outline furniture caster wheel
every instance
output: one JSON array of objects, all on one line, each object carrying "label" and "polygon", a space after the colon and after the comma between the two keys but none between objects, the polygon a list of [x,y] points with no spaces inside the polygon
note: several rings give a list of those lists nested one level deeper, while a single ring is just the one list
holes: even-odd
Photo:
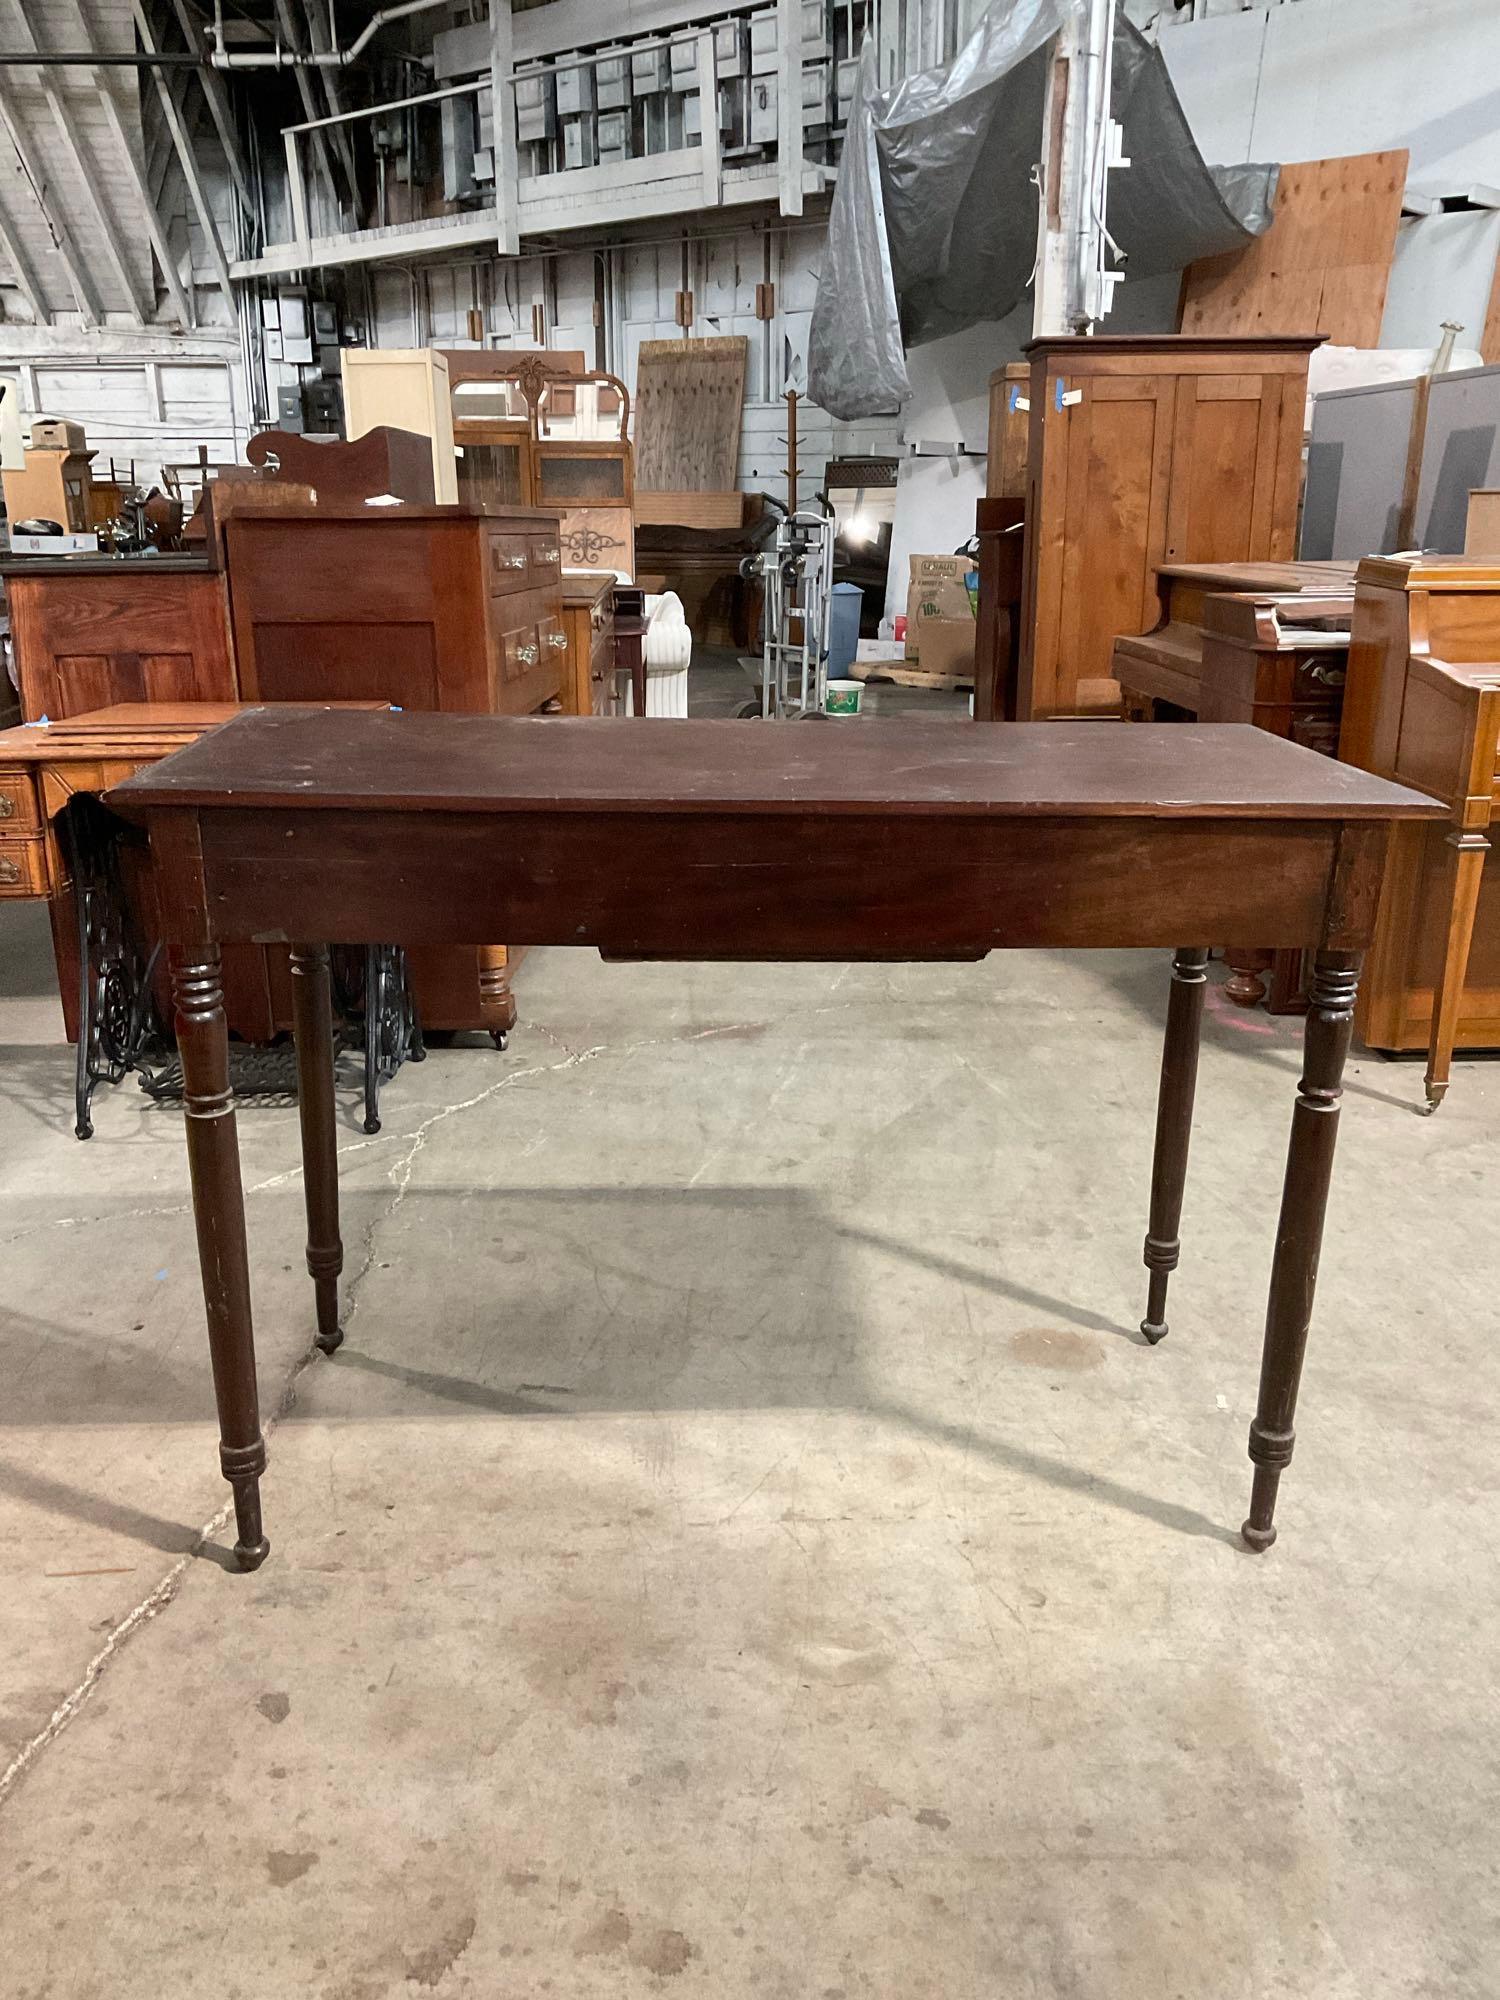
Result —
[{"label": "furniture caster wheel", "polygon": [[508,1030],[495,1029],[490,1031],[490,1038],[495,1049],[500,1052],[505,1052],[508,1047]]}]

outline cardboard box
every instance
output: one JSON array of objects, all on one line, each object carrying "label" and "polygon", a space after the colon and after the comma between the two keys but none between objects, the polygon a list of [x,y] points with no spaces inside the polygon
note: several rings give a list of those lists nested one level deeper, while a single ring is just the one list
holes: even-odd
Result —
[{"label": "cardboard box", "polygon": [[82,451],[86,449],[86,437],[83,425],[65,419],[37,416],[30,423],[30,447],[38,450],[51,449],[67,451]]},{"label": "cardboard box", "polygon": [[911,555],[905,643],[906,656],[924,672],[972,678],[977,628],[974,595],[978,580],[968,556]]}]

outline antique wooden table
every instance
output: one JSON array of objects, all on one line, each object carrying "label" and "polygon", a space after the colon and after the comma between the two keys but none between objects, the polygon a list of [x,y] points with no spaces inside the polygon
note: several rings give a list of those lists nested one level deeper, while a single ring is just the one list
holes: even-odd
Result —
[{"label": "antique wooden table", "polygon": [[1164,1336],[1167,1277],[1175,1266],[1207,959],[1206,938],[1247,935],[1316,952],[1249,1452],[1255,1468],[1245,1542],[1269,1547],[1308,1329],[1360,958],[1370,936],[1391,823],[1442,817],[1440,803],[1244,725],[960,724],[904,721],[768,726],[648,719],[626,732],[605,721],[252,709],[111,793],[111,805],[148,825],[166,920],[185,1090],[186,1132],[225,1475],[235,1493],[238,1561],[252,1569],[266,1557],[258,1484],[267,1461],[258,1412],[246,1240],[220,971],[220,946],[236,939],[291,943],[308,1237],[320,1347],[338,1347],[339,1232],[327,946],[380,935],[408,946],[502,936],[531,943],[596,947],[607,956],[737,960],[965,960],[999,947],[1174,946],[1145,1259],[1150,1275],[1146,1339]]}]

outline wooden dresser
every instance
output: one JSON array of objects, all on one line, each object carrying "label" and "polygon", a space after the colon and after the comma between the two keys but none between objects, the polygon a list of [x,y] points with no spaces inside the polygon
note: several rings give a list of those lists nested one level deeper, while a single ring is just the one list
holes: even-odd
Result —
[{"label": "wooden dresser", "polygon": [[528,715],[561,693],[568,640],[562,626],[560,550],[556,517],[536,510],[489,511],[456,505],[377,508],[344,505],[297,512],[231,513],[222,526],[240,699],[248,700],[377,699],[412,709]]},{"label": "wooden dresser", "polygon": [[1489,557],[1368,557],[1359,565],[1340,747],[1343,760],[1441,797],[1452,810],[1449,827],[1395,828],[1373,943],[1361,989],[1355,1028],[1367,1045],[1386,1050],[1428,1049],[1427,1097],[1434,1108],[1448,1089],[1453,1048],[1500,1047],[1500,866],[1492,856],[1489,830],[1500,806],[1500,563]]},{"label": "wooden dresser", "polygon": [[568,640],[567,675],[561,696],[567,714],[608,716],[616,713],[615,688],[615,577],[614,572],[576,571],[564,575],[562,585],[562,618]]},{"label": "wooden dresser", "polygon": [[[1157,621],[1157,568],[1172,563],[1288,561],[1294,555],[1308,358],[1320,336],[1231,339],[1105,336],[1045,338],[1029,344],[1026,571],[1022,610],[1017,712],[1020,719],[1119,711],[1120,696],[1111,661],[1117,635],[1144,632]],[[1002,377],[991,393],[1010,394]]]}]

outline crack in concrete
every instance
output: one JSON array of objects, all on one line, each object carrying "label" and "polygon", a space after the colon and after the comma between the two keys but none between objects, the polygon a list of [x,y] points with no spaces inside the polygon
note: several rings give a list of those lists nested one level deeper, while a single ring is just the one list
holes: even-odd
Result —
[{"label": "crack in concrete", "polygon": [[[407,1196],[416,1163],[434,1128],[491,1100],[503,1090],[530,1079],[574,1069],[610,1053],[629,1055],[677,1044],[682,1031],[615,1045],[604,1042],[577,1050],[541,1022],[530,1021],[527,1028],[564,1052],[561,1060],[510,1071],[470,1097],[439,1108],[421,1120],[386,1173],[394,1194],[365,1228],[360,1267],[344,1282],[342,1323],[346,1330],[357,1312],[364,1283],[375,1262],[377,1239],[382,1229],[396,1218]],[[117,1655],[142,1628],[173,1603],[189,1570],[232,1516],[232,1501],[226,1501],[199,1529],[192,1544],[140,1602],[115,1625],[73,1689],[65,1695],[43,1727],[21,1747],[0,1776],[0,1809],[33,1765],[78,1715]],[[86,1227],[104,1221],[156,1218],[191,1213],[190,1200],[171,1204],[90,1216],[54,1218],[0,1239],[3,1246],[50,1228]],[[268,1439],[295,1405],[300,1376],[321,1354],[312,1342],[290,1369],[274,1413],[263,1427]],[[247,1199],[301,1178],[300,1162],[245,1188]],[[398,1143],[404,1135],[382,1134],[340,1148],[339,1161],[373,1147]],[[840,1011],[820,1006],[812,1014]]]},{"label": "crack in concrete", "polygon": [[[229,1499],[199,1529],[192,1544],[142,1599],[115,1625],[73,1689],[66,1694],[42,1728],[23,1745],[0,1775],[0,1809],[38,1760],[80,1713],[114,1659],[136,1633],[174,1602],[190,1567],[228,1522],[233,1510]],[[363,1262],[345,1286],[342,1322],[346,1329],[358,1309],[358,1294],[375,1261],[376,1239],[384,1224],[394,1220],[406,1198],[416,1162],[434,1128],[489,1101],[505,1089],[531,1078],[572,1069],[610,1051],[607,1043],[571,1052],[560,1061],[511,1071],[471,1097],[436,1110],[418,1124],[400,1157],[387,1169],[393,1196],[365,1229]],[[301,1375],[321,1354],[314,1341],[292,1365],[273,1413],[262,1428],[269,1440],[295,1404]],[[300,1176],[300,1165],[250,1186],[246,1195],[262,1192]],[[131,1212],[143,1216],[187,1212],[191,1203]],[[344,1149],[339,1158],[388,1140],[370,1139]],[[556,1047],[567,1046],[548,1032]]]}]

